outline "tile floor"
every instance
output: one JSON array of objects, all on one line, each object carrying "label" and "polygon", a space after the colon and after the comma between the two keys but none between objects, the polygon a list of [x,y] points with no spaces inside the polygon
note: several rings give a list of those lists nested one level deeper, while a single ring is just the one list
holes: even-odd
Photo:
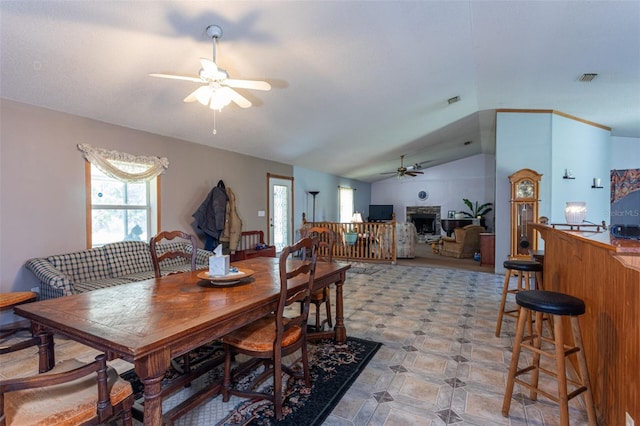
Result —
[{"label": "tile floor", "polygon": [[[409,266],[361,265],[376,273],[349,273],[345,289],[345,316],[348,333],[353,336],[378,341],[384,344],[324,423],[330,425],[555,425],[559,424],[559,411],[556,404],[543,397],[534,402],[523,395],[523,391],[516,386],[509,419],[500,415],[511,350],[514,323],[510,318],[505,321],[501,337],[497,339],[494,334],[503,276],[486,273],[449,269]],[[228,407],[217,397],[177,421],[181,425],[214,425]],[[72,341],[56,338],[56,359],[71,357],[91,360],[96,353]],[[4,355],[0,367],[0,377],[9,377],[23,371],[35,371],[36,365]],[[580,397],[572,400],[570,411],[571,425],[587,425],[586,414]],[[120,371],[127,371],[131,366],[122,360],[113,365]],[[542,384],[551,391],[556,383],[547,379]]]}]

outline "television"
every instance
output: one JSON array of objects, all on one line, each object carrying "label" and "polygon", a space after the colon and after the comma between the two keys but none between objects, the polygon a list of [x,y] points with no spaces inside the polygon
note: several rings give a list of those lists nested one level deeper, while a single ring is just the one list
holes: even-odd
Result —
[{"label": "television", "polygon": [[393,210],[393,205],[369,205],[369,214],[368,221],[371,222],[384,221],[388,221],[392,220]]}]

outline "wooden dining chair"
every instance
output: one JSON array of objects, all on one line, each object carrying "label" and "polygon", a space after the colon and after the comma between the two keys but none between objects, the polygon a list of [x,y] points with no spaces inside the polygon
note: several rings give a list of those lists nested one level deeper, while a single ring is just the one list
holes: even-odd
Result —
[{"label": "wooden dining chair", "polygon": [[[295,244],[284,248],[279,259],[280,292],[277,310],[265,317],[228,334],[222,338],[225,354],[224,378],[222,389],[223,401],[228,402],[231,394],[243,397],[267,399],[273,402],[276,419],[282,419],[283,390],[282,379],[283,371],[294,377],[303,378],[307,387],[311,387],[307,347],[307,328],[306,324],[308,316],[311,290],[314,280],[316,260],[317,239],[303,238]],[[260,359],[265,366],[265,371],[257,377],[243,390],[232,387],[231,361],[233,356],[238,353],[248,355],[254,359]],[[291,365],[283,365],[283,357],[293,353],[301,349],[302,373],[294,371]],[[303,303],[303,309],[296,317],[285,316],[285,308],[299,301]],[[273,393],[259,392],[254,388],[269,377],[273,377]],[[301,250],[308,252],[307,259],[293,267],[287,261]],[[304,278],[304,286],[299,286],[295,294],[288,294],[291,280],[299,281]],[[293,315],[298,310],[287,310],[288,315]]]},{"label": "wooden dining chair", "polygon": [[[312,291],[310,303],[315,304],[315,331],[320,331],[324,329],[324,323],[328,324],[330,330],[333,326],[330,301],[330,288],[325,286],[322,290]],[[333,262],[333,253],[335,241],[335,235],[333,231],[325,227],[318,227],[314,226],[307,230],[306,236],[318,239],[318,250],[316,254],[316,261]],[[320,307],[325,303],[326,311],[326,319],[320,321]]]},{"label": "wooden dining chair", "polygon": [[[197,242],[195,236],[178,230],[172,231],[163,231],[151,238],[149,243],[153,265],[155,278],[162,278],[163,272],[162,266],[166,267],[164,275],[168,275],[183,272],[180,266],[189,262],[191,271],[196,271],[197,247]],[[181,374],[189,373],[191,370],[189,353],[182,355],[183,365],[181,366],[173,359],[171,363],[174,370]],[[162,250],[159,246],[163,244],[167,245]],[[190,246],[190,252],[186,249]],[[186,387],[190,386],[189,382]],[[173,244],[170,242],[175,240]]]},{"label": "wooden dining chair", "polygon": [[[196,270],[197,248],[197,242],[195,236],[178,230],[173,231],[163,231],[152,237],[149,243],[154,270],[155,277],[159,279],[162,275],[162,267],[165,266],[168,273],[164,274],[178,273],[183,271],[175,268],[183,264],[190,263],[192,271]],[[158,246],[162,243],[166,244],[166,248],[162,249]],[[176,239],[176,244],[167,243]],[[190,246],[190,252],[186,249]]]},{"label": "wooden dining chair", "polygon": [[[74,359],[62,361],[49,371],[33,376],[14,378],[0,381],[0,423],[4,426],[45,425],[73,425],[80,424],[95,425],[100,424],[119,414],[124,425],[132,425],[132,416],[131,411],[134,401],[132,388],[130,383],[120,378],[116,370],[106,365],[106,355],[100,354],[89,365]],[[46,345],[47,334],[42,334],[31,339],[35,344]]]}]

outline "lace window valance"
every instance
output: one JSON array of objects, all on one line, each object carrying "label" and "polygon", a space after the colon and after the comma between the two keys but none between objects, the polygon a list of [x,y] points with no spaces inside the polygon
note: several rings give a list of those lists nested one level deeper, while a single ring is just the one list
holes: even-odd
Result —
[{"label": "lace window valance", "polygon": [[[129,183],[148,181],[163,173],[169,167],[169,162],[167,158],[163,157],[138,156],[118,151],[111,151],[100,148],[95,148],[88,144],[77,144],[78,149],[83,152],[85,159],[97,167],[105,174],[115,179]],[[132,163],[136,165],[132,168]]]}]

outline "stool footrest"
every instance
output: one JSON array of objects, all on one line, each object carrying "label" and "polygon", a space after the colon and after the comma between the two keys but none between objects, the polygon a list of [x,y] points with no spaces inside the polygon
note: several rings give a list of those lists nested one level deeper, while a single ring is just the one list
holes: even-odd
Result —
[{"label": "stool footrest", "polygon": [[[514,378],[514,382],[519,384],[530,390],[532,390],[544,396],[557,403],[561,400],[558,396],[545,391],[537,387],[533,386],[529,383],[523,380],[518,378]],[[587,391],[587,388],[584,386],[582,386],[567,394],[567,402],[574,398]],[[520,371],[517,373],[520,374]]]},{"label": "stool footrest", "polygon": [[[555,359],[556,357],[555,353],[552,353],[542,349],[537,348],[527,343],[521,343],[521,347],[544,356]],[[564,353],[565,357],[579,351],[579,348],[575,347],[569,347],[565,346]]]}]

